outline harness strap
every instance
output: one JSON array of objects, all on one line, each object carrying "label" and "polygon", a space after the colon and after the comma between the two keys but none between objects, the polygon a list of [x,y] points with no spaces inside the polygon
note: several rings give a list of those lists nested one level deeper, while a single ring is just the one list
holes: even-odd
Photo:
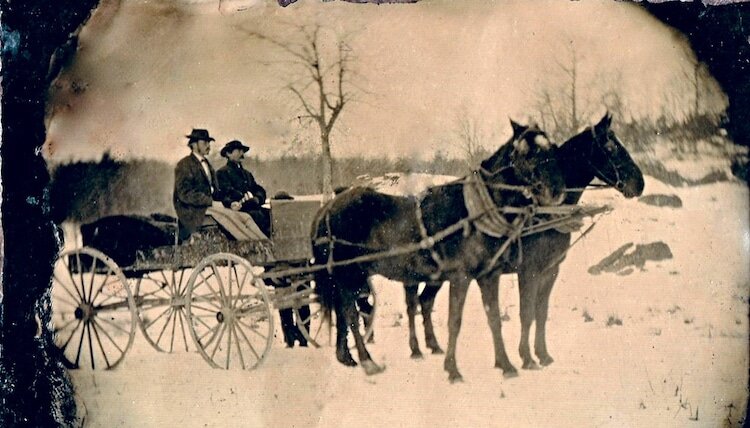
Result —
[{"label": "harness strap", "polygon": [[421,200],[415,200],[415,213],[420,232],[422,242],[429,242],[429,250],[431,257],[437,266],[437,271],[431,274],[430,276],[432,280],[437,280],[442,275],[444,268],[444,263],[435,249],[435,243],[429,235],[424,224],[422,211],[420,204]]},{"label": "harness strap", "polygon": [[500,259],[506,252],[513,242],[518,242],[520,247],[520,239],[527,219],[533,216],[533,212],[528,214],[520,215],[513,221],[511,227],[514,229],[506,235],[506,239],[501,246],[495,253],[490,261],[483,270],[479,273],[478,277],[481,278],[495,270],[496,265]]},{"label": "harness strap", "polygon": [[514,227],[507,221],[497,208],[500,204],[493,200],[480,174],[475,171],[463,186],[463,194],[466,207],[470,217],[475,217],[474,226],[481,232],[489,236],[496,238],[508,237],[510,233],[514,231]]}]

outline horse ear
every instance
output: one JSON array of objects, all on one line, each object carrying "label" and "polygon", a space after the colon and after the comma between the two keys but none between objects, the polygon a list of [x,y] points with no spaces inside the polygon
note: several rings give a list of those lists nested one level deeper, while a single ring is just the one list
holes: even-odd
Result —
[{"label": "horse ear", "polygon": [[515,151],[521,155],[526,155],[529,151],[529,143],[525,140],[527,139],[514,139],[513,144]]},{"label": "horse ear", "polygon": [[510,122],[513,130],[513,134],[514,138],[515,138],[519,137],[522,133],[526,131],[528,128],[515,122],[514,120],[510,119]]},{"label": "horse ear", "polygon": [[596,131],[600,131],[608,129],[610,127],[612,118],[611,114],[608,111],[602,118],[594,127]]}]

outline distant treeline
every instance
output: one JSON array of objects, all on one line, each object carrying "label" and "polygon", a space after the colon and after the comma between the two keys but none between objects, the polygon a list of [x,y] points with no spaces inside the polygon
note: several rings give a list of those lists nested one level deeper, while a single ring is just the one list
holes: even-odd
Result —
[{"label": "distant treeline", "polygon": [[[106,153],[100,161],[81,161],[51,166],[52,180],[50,196],[51,208],[56,221],[88,222],[107,215],[164,213],[173,215],[172,198],[174,165],[162,161],[137,159],[125,161],[116,160]],[[700,147],[709,144],[719,148],[730,159],[733,174],[747,181],[747,152],[732,150],[733,145],[720,133],[721,118],[708,115],[695,115],[680,121],[668,120],[663,118],[616,124],[617,134],[631,153],[649,156],[657,144],[667,144],[672,156],[680,157],[684,154],[698,153]],[[470,169],[468,160],[447,157],[439,151],[429,161],[410,158],[389,159],[385,157],[377,158],[354,157],[333,159],[333,187],[350,185],[357,177],[363,175],[378,176],[391,172],[409,172],[459,176],[465,175]],[[312,154],[267,159],[249,158],[243,162],[270,195],[280,191],[301,195],[321,193],[320,157]],[[648,173],[669,183],[692,184],[674,177],[675,172],[667,172],[656,158],[641,165]],[[225,160],[214,151],[209,159],[216,168],[224,165]],[[727,178],[712,175],[711,180]]]},{"label": "distant treeline", "polygon": [[[123,161],[114,159],[106,152],[102,159],[97,161],[79,161],[51,166],[51,181],[50,202],[54,220],[59,223],[66,220],[83,223],[92,221],[107,215],[164,213],[173,215],[172,196],[174,177],[174,165],[163,161],[138,159]],[[292,194],[316,194],[321,192],[320,158],[313,155],[304,155],[262,160],[255,158],[245,159],[244,164],[267,190],[269,196],[283,190]],[[439,154],[428,161],[409,159],[369,159],[362,157],[334,159],[334,186],[346,186],[365,173],[375,177],[390,172],[417,172],[459,176],[469,172],[467,163],[459,159],[450,159]],[[210,158],[211,163],[218,168],[226,162],[214,153]]]}]

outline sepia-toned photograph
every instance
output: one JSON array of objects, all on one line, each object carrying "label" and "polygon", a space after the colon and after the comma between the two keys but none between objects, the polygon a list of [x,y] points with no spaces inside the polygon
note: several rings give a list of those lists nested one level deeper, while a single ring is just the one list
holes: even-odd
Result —
[{"label": "sepia-toned photograph", "polygon": [[[646,3],[612,1],[360,0],[103,0],[55,15],[41,18],[45,49],[32,50],[12,13],[3,19],[3,65],[15,73],[3,77],[3,250],[1,394],[14,404],[2,412],[10,425],[110,427],[353,427],[498,427],[743,427],[748,404],[750,267],[747,78],[733,61],[749,52],[748,8],[728,2]],[[18,89],[26,60],[40,54],[38,102]],[[31,214],[42,216],[38,236],[21,229]],[[34,125],[23,129],[6,124],[23,114]],[[27,416],[29,394],[37,398],[39,416]],[[40,257],[25,264],[21,240]],[[34,175],[21,194],[13,180]],[[20,108],[33,100],[36,114]]]}]

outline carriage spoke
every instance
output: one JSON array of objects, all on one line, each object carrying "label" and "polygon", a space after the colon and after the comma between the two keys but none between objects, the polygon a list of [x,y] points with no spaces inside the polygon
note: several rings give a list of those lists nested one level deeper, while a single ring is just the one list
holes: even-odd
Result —
[{"label": "carriage spoke", "polygon": [[172,315],[173,319],[172,324],[171,338],[170,345],[170,353],[173,352],[174,345],[175,333],[177,323],[177,319],[179,312],[178,310],[173,310],[173,314]]},{"label": "carriage spoke", "polygon": [[213,360],[216,353],[223,337],[223,335],[226,329],[226,323],[222,323],[218,325],[222,326],[221,327],[218,337],[214,346],[214,350],[212,352],[209,359]]},{"label": "carriage spoke", "polygon": [[195,283],[194,282],[193,290],[197,289],[199,286],[207,282],[210,278],[214,276],[214,275],[213,271],[207,278],[203,273],[204,272],[200,272],[200,275],[203,280],[199,282]]},{"label": "carriage spoke", "polygon": [[123,298],[122,296],[118,296],[113,294],[110,294],[102,293],[102,295],[107,296],[106,299],[105,299],[97,304],[98,308],[99,307],[103,306],[106,302],[114,298]]},{"label": "carriage spoke", "polygon": [[231,260],[229,260],[228,263],[228,287],[227,285],[228,291],[228,306],[232,307],[232,272],[235,272],[235,277],[236,275],[235,266]]},{"label": "carriage spoke", "polygon": [[161,329],[160,333],[157,338],[156,343],[158,345],[165,331],[168,326],[171,319],[174,313],[174,309],[170,306],[167,310],[171,313],[170,314],[167,318],[162,329]]},{"label": "carriage spoke", "polygon": [[257,352],[250,341],[247,336],[242,329],[238,326],[237,329],[240,332],[251,351],[257,360],[260,361],[261,357]]},{"label": "carriage spoke", "polygon": [[92,344],[91,325],[90,323],[86,323],[86,327],[88,339],[88,346],[90,351],[91,365],[92,370],[96,369],[95,368],[95,363],[94,352]]},{"label": "carriage spoke", "polygon": [[236,339],[235,343],[240,361],[241,366],[243,370],[246,369],[245,362],[244,364],[244,359],[239,341],[239,337],[236,330],[237,328],[234,323],[231,325],[231,329],[230,333],[234,333]]},{"label": "carriage spoke", "polygon": [[232,332],[233,322],[230,320],[227,327],[228,331],[227,335],[228,337],[227,348],[226,367],[227,371],[229,369],[231,352],[232,338]]},{"label": "carriage spoke", "polygon": [[78,328],[82,322],[82,320],[78,319],[78,324],[76,324],[76,325],[68,338],[60,349],[64,351],[67,347],[78,329]]},{"label": "carriage spoke", "polygon": [[178,315],[182,334],[183,340],[185,346],[185,350],[187,353],[188,349],[188,343],[186,337],[185,329],[183,319],[183,313],[182,311],[178,311]]},{"label": "carriage spoke", "polygon": [[[181,268],[180,272],[180,276],[177,288],[177,294],[179,295],[183,295],[186,290],[182,288],[183,284],[183,280],[185,272],[185,270]],[[173,274],[174,276],[174,272],[173,270]]]},{"label": "carriage spoke", "polygon": [[83,268],[81,263],[80,254],[79,252],[76,252],[76,256],[79,278],[80,278],[80,282],[82,297],[83,302],[87,302],[85,291],[85,282],[83,276]]},{"label": "carriage spoke", "polygon": [[81,333],[75,363],[75,367],[79,367],[79,363],[82,349],[84,336],[86,328],[86,322],[84,322],[84,325],[82,329],[81,328]]},{"label": "carriage spoke", "polygon": [[239,304],[240,300],[240,296],[242,296],[242,291],[244,287],[245,282],[249,273],[249,269],[245,269],[245,270],[242,281],[238,283],[240,284],[239,285],[237,294],[238,298],[235,305],[234,304],[233,309],[237,308]]},{"label": "carriage spoke", "polygon": [[147,329],[150,327],[157,321],[171,310],[172,310],[172,307],[170,306],[162,312],[154,319],[149,322],[145,327]]},{"label": "carriage spoke", "polygon": [[98,331],[96,327],[96,324],[94,323],[91,328],[93,328],[95,335],[97,341],[103,357],[107,366],[107,368],[108,368],[112,367],[108,359],[99,336]]},{"label": "carriage spoke", "polygon": [[78,308],[79,306],[79,304],[74,302],[72,302],[66,298],[65,298],[61,296],[56,296],[55,298],[56,302],[63,303],[70,306],[74,308]]},{"label": "carriage spoke", "polygon": [[92,259],[91,270],[91,279],[89,285],[89,291],[88,295],[92,302],[93,302],[93,286],[95,278],[96,268],[98,258],[93,257]]},{"label": "carriage spoke", "polygon": [[222,307],[228,306],[226,300],[226,294],[224,290],[224,285],[220,275],[218,273],[218,268],[215,263],[212,263],[211,266],[218,283],[218,288],[219,290]]},{"label": "carriage spoke", "polygon": [[81,294],[77,292],[77,288],[76,291],[77,297],[71,292],[70,292],[68,288],[63,281],[60,280],[54,272],[53,273],[53,280],[58,283],[63,290],[74,300],[72,301],[77,301],[81,299],[80,295]]},{"label": "carriage spoke", "polygon": [[[223,300],[219,293],[216,292],[216,289],[215,291],[208,282],[206,278],[201,284],[205,284],[214,295],[219,298],[219,299],[223,304]],[[198,286],[194,286],[192,290],[196,290]],[[201,271],[201,275],[203,278],[203,274]]]},{"label": "carriage spoke", "polygon": [[104,317],[99,317],[100,320],[107,323],[108,324],[124,333],[129,335],[130,333],[129,331],[110,320]]},{"label": "carriage spoke", "polygon": [[[163,279],[163,283],[160,283],[160,290],[165,290],[166,294],[171,297],[174,296],[173,284],[167,279],[166,275],[163,270],[159,271]],[[161,284],[166,285],[166,287],[162,286],[161,285]]]},{"label": "carriage spoke", "polygon": [[79,321],[79,322],[81,321],[75,318],[72,318],[72,319],[65,323],[62,327],[56,328],[54,330],[55,333],[60,332],[61,332],[64,330],[75,321]]},{"label": "carriage spoke", "polygon": [[242,325],[246,327],[246,328],[265,340],[269,339],[268,338],[268,336],[265,336],[261,333],[255,328],[250,326],[251,325],[246,324],[239,319],[237,319],[237,322]]},{"label": "carriage spoke", "polygon": [[[198,342],[202,344],[201,340],[205,337],[210,333],[212,333],[215,337],[216,333],[216,330],[222,325],[217,323],[214,327],[209,327],[206,323],[201,321],[208,329],[207,331],[203,333],[204,334],[199,337],[198,338]],[[213,341],[213,336],[207,343],[207,344],[212,342],[210,341]]]},{"label": "carriage spoke", "polygon": [[[69,266],[64,263],[62,264],[65,265],[66,269],[65,269],[68,274],[70,281],[74,288],[78,297],[81,301],[85,301],[85,300],[81,294],[80,290],[76,286],[76,282],[70,269]],[[62,281],[59,281],[61,285],[64,284]]]},{"label": "carriage spoke", "polygon": [[193,304],[192,307],[193,308],[205,311],[210,313],[213,314],[220,311],[220,308],[212,309],[208,308]]},{"label": "carriage spoke", "polygon": [[96,298],[100,293],[101,292],[108,281],[108,279],[113,272],[111,268],[111,267],[108,266],[108,270],[104,277],[104,278],[101,285],[96,289],[96,294],[92,297],[91,302],[94,302]]},{"label": "carriage spoke", "polygon": [[96,320],[93,320],[94,324],[100,328],[102,332],[118,350],[121,354],[125,354],[123,350],[105,329],[96,322]]}]

